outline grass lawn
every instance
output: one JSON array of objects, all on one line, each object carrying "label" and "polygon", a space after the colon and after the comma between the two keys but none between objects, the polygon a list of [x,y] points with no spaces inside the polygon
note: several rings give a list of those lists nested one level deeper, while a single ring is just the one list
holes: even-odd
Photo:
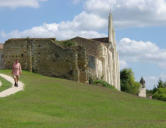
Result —
[{"label": "grass lawn", "polygon": [[[166,128],[166,102],[141,98],[117,91],[113,89],[82,84],[75,82],[62,79],[46,77],[40,75],[27,72],[24,71],[22,76],[21,81],[25,83],[25,90],[9,97],[0,99],[0,128]],[[0,70],[1,73],[9,74],[9,70]]]},{"label": "grass lawn", "polygon": [[2,91],[7,89],[11,87],[13,85],[11,83],[1,77],[0,76],[0,80],[2,84],[2,86],[0,88],[0,92],[2,92]]}]

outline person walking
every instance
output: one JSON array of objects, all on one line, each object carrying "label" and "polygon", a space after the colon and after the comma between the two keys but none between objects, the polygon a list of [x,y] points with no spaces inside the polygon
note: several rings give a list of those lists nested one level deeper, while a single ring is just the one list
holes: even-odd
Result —
[{"label": "person walking", "polygon": [[19,78],[22,73],[21,64],[20,64],[18,59],[17,58],[13,64],[12,70],[12,74],[15,82],[14,86],[17,87],[18,87],[18,84]]}]

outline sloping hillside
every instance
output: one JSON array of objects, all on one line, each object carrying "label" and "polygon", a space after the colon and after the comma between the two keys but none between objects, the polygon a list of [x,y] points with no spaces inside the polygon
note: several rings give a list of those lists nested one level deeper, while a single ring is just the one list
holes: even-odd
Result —
[{"label": "sloping hillside", "polygon": [[[166,102],[164,102],[153,100],[145,99],[134,96],[111,89],[107,88],[81,84],[71,81],[60,79],[47,77],[27,72],[23,72],[23,77],[22,75],[21,80],[25,85],[25,90],[9,97],[0,99],[0,128],[166,128]],[[0,72],[1,73],[9,74],[9,71],[5,70]]]}]

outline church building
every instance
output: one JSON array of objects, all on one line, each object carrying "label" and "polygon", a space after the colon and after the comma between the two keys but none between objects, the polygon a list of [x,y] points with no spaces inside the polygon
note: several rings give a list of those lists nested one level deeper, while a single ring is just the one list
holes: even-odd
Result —
[{"label": "church building", "polygon": [[20,38],[10,39],[6,41],[3,47],[2,59],[3,63],[3,67],[7,69],[11,69],[13,62],[17,59],[19,59],[23,69],[26,70],[38,73],[49,76],[63,78],[71,80],[80,81],[78,82],[88,83],[90,79],[102,79],[112,85],[117,89],[120,90],[120,75],[119,58],[118,53],[116,47],[115,32],[113,26],[112,15],[110,12],[108,23],[109,23],[108,28],[108,37],[89,39],[80,37],[76,37],[68,40],[63,41],[59,41],[54,38]]}]

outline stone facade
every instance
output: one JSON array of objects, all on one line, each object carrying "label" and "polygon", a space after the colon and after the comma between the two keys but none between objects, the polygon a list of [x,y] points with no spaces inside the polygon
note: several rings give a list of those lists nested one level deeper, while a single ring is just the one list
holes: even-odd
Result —
[{"label": "stone facade", "polygon": [[22,66],[22,69],[26,70],[31,71],[45,75],[63,78],[74,80],[87,83],[88,79],[86,73],[82,73],[82,71],[86,71],[87,63],[86,54],[86,50],[83,48],[79,46],[65,48],[57,44],[56,40],[52,38],[42,39],[33,38],[29,39],[25,39],[11,39],[7,41],[4,45],[4,49],[3,51],[4,55],[3,60],[4,58],[4,62],[5,68],[9,69],[12,67],[12,63],[18,58]]},{"label": "stone facade", "polygon": [[138,96],[141,97],[146,98],[146,88],[141,88],[140,87]]},{"label": "stone facade", "polygon": [[19,59],[23,69],[39,73],[45,75],[53,76],[82,82],[87,83],[90,77],[95,78],[102,79],[106,81],[112,85],[120,91],[120,76],[119,61],[118,54],[116,48],[115,34],[114,29],[112,23],[112,16],[110,13],[109,18],[109,26],[108,30],[109,30],[108,38],[103,38],[89,39],[77,37],[67,41],[73,42],[77,45],[69,47],[64,47],[60,44],[64,41],[58,41],[53,38],[47,38],[43,39],[35,38],[11,39],[5,42],[3,52],[3,57],[5,68],[11,68],[12,64],[15,59]]},{"label": "stone facade", "polygon": [[3,44],[0,44],[0,69],[3,69],[4,68],[3,61]]}]

